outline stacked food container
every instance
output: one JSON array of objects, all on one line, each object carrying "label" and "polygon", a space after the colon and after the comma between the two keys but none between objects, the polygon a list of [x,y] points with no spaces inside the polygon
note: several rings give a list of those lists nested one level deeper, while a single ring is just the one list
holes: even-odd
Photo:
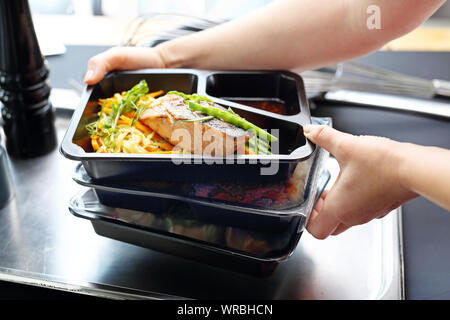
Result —
[{"label": "stacked food container", "polygon": [[[324,166],[328,154],[305,139],[302,125],[312,123],[302,81],[299,75],[284,71],[217,71],[178,69],[150,69],[110,73],[97,85],[87,88],[69,126],[61,146],[61,153],[69,159],[80,161],[73,173],[73,180],[87,188],[72,198],[68,208],[76,216],[90,220],[97,234],[133,244],[224,268],[257,276],[267,276],[273,273],[279,263],[291,255],[298,243],[316,199],[328,181],[329,175]],[[98,99],[111,97],[117,92],[126,91],[143,79],[154,89],[166,92],[174,90],[189,94],[198,93],[225,107],[230,107],[240,116],[262,128],[277,129],[279,143],[277,152],[267,155],[235,155],[231,158],[185,154],[148,154],[96,153],[92,148],[86,125],[95,120],[99,111]],[[312,119],[317,123],[330,124],[326,119]]]}]

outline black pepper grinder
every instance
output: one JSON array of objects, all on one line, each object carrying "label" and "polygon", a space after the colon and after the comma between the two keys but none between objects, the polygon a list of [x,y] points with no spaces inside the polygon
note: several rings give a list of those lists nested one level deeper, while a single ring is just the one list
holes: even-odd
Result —
[{"label": "black pepper grinder", "polygon": [[3,105],[1,113],[4,121],[3,127],[6,137],[6,147],[9,154],[15,158],[30,158],[46,154],[55,148],[57,141],[54,123],[54,112],[49,99],[51,89],[47,80],[49,71],[45,60],[41,53],[37,40],[27,0],[0,0],[0,100]]}]

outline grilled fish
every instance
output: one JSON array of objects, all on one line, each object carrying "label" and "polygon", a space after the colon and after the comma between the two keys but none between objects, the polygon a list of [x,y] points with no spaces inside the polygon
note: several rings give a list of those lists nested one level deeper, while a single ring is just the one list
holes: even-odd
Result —
[{"label": "grilled fish", "polygon": [[[142,121],[153,130],[176,147],[191,153],[217,156],[233,154],[236,152],[239,154],[245,154],[245,144],[251,135],[248,131],[216,118],[204,121],[195,121],[201,118],[205,118],[207,115],[197,111],[190,110],[183,97],[175,94],[168,94],[155,100],[141,115],[140,120]],[[226,110],[226,109],[216,104],[202,100],[200,104],[209,105]]]}]

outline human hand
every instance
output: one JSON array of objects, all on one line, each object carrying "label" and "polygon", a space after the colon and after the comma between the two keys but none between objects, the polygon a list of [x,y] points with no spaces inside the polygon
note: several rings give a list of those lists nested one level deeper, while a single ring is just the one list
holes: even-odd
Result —
[{"label": "human hand", "polygon": [[340,168],[340,172],[336,181],[328,192],[323,193],[310,216],[307,229],[313,236],[319,239],[324,239],[330,235],[336,235],[353,226],[366,223],[375,218],[381,218],[405,202],[418,195],[403,186],[399,177],[399,170],[402,159],[402,151],[409,145],[384,138],[371,136],[356,136],[338,131],[328,126],[308,125],[303,128],[305,136],[314,143],[330,152],[338,161]]},{"label": "human hand", "polygon": [[87,70],[84,80],[86,84],[91,85],[95,84],[104,78],[105,73],[114,70],[129,70],[145,68],[163,68],[167,67],[161,50],[156,48],[132,47],[113,47],[91,58],[88,63]]}]

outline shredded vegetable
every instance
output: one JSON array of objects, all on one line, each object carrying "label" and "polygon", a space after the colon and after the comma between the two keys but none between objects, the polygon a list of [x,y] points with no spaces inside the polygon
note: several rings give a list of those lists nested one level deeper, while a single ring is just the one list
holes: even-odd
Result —
[{"label": "shredded vegetable", "polygon": [[99,99],[98,103],[101,107],[98,120],[87,125],[86,127],[91,137],[91,144],[95,152],[104,153],[179,153],[179,151],[172,151],[173,146],[162,138],[145,124],[139,120],[142,113],[156,98],[165,92],[161,90],[148,93],[149,89],[144,79],[128,91],[114,94],[112,97],[105,99]]}]

